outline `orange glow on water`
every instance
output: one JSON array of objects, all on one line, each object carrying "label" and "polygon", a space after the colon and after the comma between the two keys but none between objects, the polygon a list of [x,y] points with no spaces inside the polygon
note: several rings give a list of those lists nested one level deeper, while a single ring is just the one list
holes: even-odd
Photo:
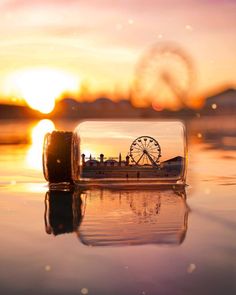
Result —
[{"label": "orange glow on water", "polygon": [[44,137],[47,132],[51,132],[56,128],[51,120],[42,120],[33,128],[32,133],[32,144],[29,150],[28,151],[26,160],[28,165],[29,166],[34,169],[38,170],[42,170],[42,153]]}]

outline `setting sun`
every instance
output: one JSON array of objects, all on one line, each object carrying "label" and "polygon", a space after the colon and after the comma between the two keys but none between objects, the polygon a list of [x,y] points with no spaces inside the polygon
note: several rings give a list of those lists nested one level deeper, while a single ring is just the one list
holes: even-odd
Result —
[{"label": "setting sun", "polygon": [[64,71],[46,68],[36,68],[34,69],[27,69],[18,71],[11,75],[6,79],[6,92],[11,95],[13,94],[17,97],[23,98],[30,107],[43,113],[49,113],[54,109],[55,101],[64,91],[75,92],[79,89],[79,82],[80,82],[78,78]]}]

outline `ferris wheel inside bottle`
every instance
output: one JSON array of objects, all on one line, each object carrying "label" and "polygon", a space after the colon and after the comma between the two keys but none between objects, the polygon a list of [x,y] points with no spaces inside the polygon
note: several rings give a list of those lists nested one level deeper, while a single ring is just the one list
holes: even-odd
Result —
[{"label": "ferris wheel inside bottle", "polygon": [[158,121],[140,120],[138,121],[86,121],[78,125],[74,132],[65,132],[55,131],[45,136],[43,159],[43,165],[45,178],[52,184],[66,183],[84,185],[96,185],[100,186],[107,185],[124,185],[131,186],[163,184],[185,184],[186,176],[186,157],[187,153],[185,127],[180,121]]}]

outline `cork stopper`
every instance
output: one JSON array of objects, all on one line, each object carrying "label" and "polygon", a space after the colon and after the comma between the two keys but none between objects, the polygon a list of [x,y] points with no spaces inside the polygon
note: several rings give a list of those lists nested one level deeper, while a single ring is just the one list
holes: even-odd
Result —
[{"label": "cork stopper", "polygon": [[72,143],[73,133],[71,132],[54,131],[45,135],[44,143],[43,158],[43,170],[45,179],[50,183],[68,183],[73,184],[72,173]]}]

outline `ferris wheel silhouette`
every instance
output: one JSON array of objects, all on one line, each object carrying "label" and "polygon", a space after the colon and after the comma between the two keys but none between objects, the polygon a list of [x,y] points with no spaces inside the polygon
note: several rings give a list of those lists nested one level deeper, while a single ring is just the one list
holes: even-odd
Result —
[{"label": "ferris wheel silhouette", "polygon": [[155,167],[159,165],[159,160],[161,156],[161,148],[157,140],[149,136],[141,136],[139,137],[133,141],[130,147],[130,153],[131,161],[137,165],[146,165]]}]

